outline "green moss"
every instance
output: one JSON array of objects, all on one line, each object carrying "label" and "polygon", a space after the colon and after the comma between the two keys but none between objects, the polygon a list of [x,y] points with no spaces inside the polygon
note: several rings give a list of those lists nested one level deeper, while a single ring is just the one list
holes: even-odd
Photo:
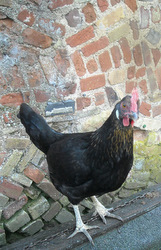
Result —
[{"label": "green moss", "polygon": [[161,183],[161,170],[160,170],[156,168],[155,167],[151,173],[151,179],[158,183]]},{"label": "green moss", "polygon": [[154,155],[150,157],[148,156],[145,161],[145,169],[147,170],[151,170],[152,172],[154,168],[155,169],[161,168],[161,156],[159,155]]},{"label": "green moss", "polygon": [[136,190],[145,188],[147,186],[147,182],[142,181],[142,182],[139,181],[135,179],[134,179],[130,181],[127,181],[124,186],[125,189],[130,190]]},{"label": "green moss", "polygon": [[150,176],[150,172],[148,171],[138,172],[138,171],[132,174],[134,175],[132,176],[134,180],[142,183],[143,182],[147,183],[149,180]]},{"label": "green moss", "polygon": [[152,145],[156,144],[157,139],[157,135],[156,132],[149,132],[146,145],[148,146],[152,146]]},{"label": "green moss", "polygon": [[[148,135],[145,140],[141,141],[136,141],[134,145],[134,165],[132,173],[132,180],[136,179],[137,181],[141,181],[139,176],[141,176],[141,174],[148,173],[148,175],[143,177],[143,182],[147,183],[151,181],[159,183],[161,182],[161,144],[157,143],[158,137],[156,132],[149,132]],[[150,172],[150,176],[148,176],[149,174]],[[145,180],[146,178],[147,176],[147,180]],[[135,175],[138,174],[138,176]]]},{"label": "green moss", "polygon": [[141,171],[145,170],[145,157],[138,156],[137,154],[134,154],[134,158],[133,169],[140,172]]},{"label": "green moss", "polygon": [[159,171],[157,177],[156,176],[156,181],[157,183],[161,183],[161,171]]},{"label": "green moss", "polygon": [[150,146],[151,147],[145,145],[145,142],[136,142],[134,145],[134,150],[135,154],[137,154],[143,156],[147,156],[160,155],[161,153],[161,148],[159,144],[158,145],[154,145]]},{"label": "green moss", "polygon": [[144,155],[145,149],[145,145],[143,141],[137,141],[134,145],[134,153],[137,155]]},{"label": "green moss", "polygon": [[130,196],[137,192],[138,191],[133,190],[129,190],[124,188],[123,187],[119,193],[118,197],[122,199]]}]

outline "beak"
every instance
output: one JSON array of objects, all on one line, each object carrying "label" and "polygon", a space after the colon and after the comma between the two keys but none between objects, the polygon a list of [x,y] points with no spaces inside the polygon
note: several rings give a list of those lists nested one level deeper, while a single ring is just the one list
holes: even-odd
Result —
[{"label": "beak", "polygon": [[129,118],[134,121],[135,121],[139,118],[139,114],[135,112],[132,111],[129,115]]}]

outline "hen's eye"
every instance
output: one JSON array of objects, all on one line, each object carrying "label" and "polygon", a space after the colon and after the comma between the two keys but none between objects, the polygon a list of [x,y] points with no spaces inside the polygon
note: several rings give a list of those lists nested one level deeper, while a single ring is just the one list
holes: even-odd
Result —
[{"label": "hen's eye", "polygon": [[121,107],[126,108],[126,105],[124,104],[121,105],[123,106]]}]

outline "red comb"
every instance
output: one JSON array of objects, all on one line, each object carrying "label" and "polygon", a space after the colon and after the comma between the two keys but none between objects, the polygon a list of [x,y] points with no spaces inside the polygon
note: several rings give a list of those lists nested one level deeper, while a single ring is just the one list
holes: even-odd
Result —
[{"label": "red comb", "polygon": [[139,96],[137,88],[135,88],[132,90],[131,105],[131,109],[133,112],[137,112],[137,101],[139,100]]}]

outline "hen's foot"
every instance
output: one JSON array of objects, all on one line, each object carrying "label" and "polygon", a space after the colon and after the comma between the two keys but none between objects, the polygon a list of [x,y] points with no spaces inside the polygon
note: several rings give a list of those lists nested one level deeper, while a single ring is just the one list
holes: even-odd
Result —
[{"label": "hen's foot", "polygon": [[85,234],[86,238],[87,237],[90,242],[90,243],[94,245],[93,239],[92,238],[88,232],[87,230],[98,228],[100,227],[96,226],[89,226],[83,223],[82,219],[81,218],[80,212],[79,211],[78,206],[74,205],[73,207],[74,209],[76,220],[76,227],[75,231],[67,238],[70,238],[74,236],[78,233],[80,232]]},{"label": "hen's foot", "polygon": [[88,232],[87,230],[98,228],[98,226],[89,226],[83,223],[78,226],[77,224],[75,231],[67,238],[72,238],[74,236],[78,233],[80,233],[80,232],[85,234],[85,235],[88,239],[90,242],[90,243],[94,245],[94,244],[93,240],[91,236]]},{"label": "hen's foot", "polygon": [[123,219],[119,216],[113,214],[108,211],[114,210],[112,208],[108,209],[103,206],[95,196],[92,196],[91,198],[95,207],[95,211],[96,210],[94,214],[96,215],[98,213],[101,218],[105,224],[107,223],[105,218],[106,216],[109,217],[117,219],[121,221],[123,221]]}]

